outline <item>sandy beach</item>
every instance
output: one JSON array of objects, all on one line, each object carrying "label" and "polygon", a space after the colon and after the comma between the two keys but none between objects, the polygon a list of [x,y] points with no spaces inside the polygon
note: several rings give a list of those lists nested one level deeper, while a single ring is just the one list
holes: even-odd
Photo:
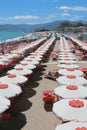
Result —
[{"label": "sandy beach", "polygon": [[[51,111],[46,111],[46,109],[44,107],[44,103],[42,99],[43,91],[44,90],[49,89],[53,89],[59,86],[59,84],[55,81],[54,81],[44,78],[44,73],[45,73],[56,68],[58,63],[56,62],[58,61],[51,61],[53,60],[49,57],[48,61],[44,63],[42,63],[42,65],[40,69],[34,72],[32,76],[29,80],[27,84],[23,89],[23,93],[20,96],[19,101],[19,105],[20,113],[16,115],[11,117],[9,120],[1,121],[0,130],[6,130],[10,129],[15,130],[55,130],[55,129],[57,125],[62,123],[62,121],[56,117],[56,115]],[[87,63],[87,61],[78,61],[78,63],[80,66],[81,67],[86,67]],[[53,51],[58,51],[58,45],[59,41],[56,41],[56,43],[53,49]]]},{"label": "sandy beach", "polygon": [[[49,61],[46,63],[42,63],[42,66],[41,71],[38,72],[41,73],[37,76],[36,72],[35,75],[36,73],[36,78],[35,76],[31,78],[35,78],[34,82],[36,82],[37,86],[35,87],[31,85],[31,86],[36,93],[35,95],[27,99],[32,103],[32,105],[28,111],[23,112],[26,116],[27,123],[26,124],[22,129],[23,130],[36,130],[34,129],[39,130],[53,130],[56,126],[57,125],[61,123],[61,120],[60,120],[56,117],[52,111],[48,111],[48,113],[44,108],[44,103],[42,99],[42,94],[43,90],[49,89],[53,89],[58,86],[58,83],[55,81],[54,81],[44,78],[44,73],[48,72],[48,71],[52,70],[57,67],[57,62],[55,61],[53,62],[49,57]],[[56,51],[58,50],[58,43],[57,41],[53,50]]]},{"label": "sandy beach", "polygon": [[[38,83],[37,87],[36,87],[32,89],[36,91],[36,94],[30,98],[28,100],[33,103],[32,104],[31,108],[27,111],[23,112],[23,114],[25,114],[27,118],[26,117],[27,121],[27,124],[21,129],[24,130],[45,130],[43,129],[48,130],[54,130],[57,125],[62,123],[62,121],[56,117],[54,113],[52,111],[48,111],[48,113],[44,108],[44,104],[42,100],[42,94],[43,90],[49,89],[53,89],[59,86],[59,84],[57,82],[47,79],[44,78],[43,74],[49,71],[54,69],[55,68],[56,68],[58,63],[56,61],[52,61],[50,57],[48,61],[49,62],[42,64],[43,68],[40,75],[36,78],[38,78],[38,81],[35,81]],[[86,67],[87,63],[87,61],[78,61],[78,63],[80,66],[81,67]],[[53,51],[58,51],[58,41],[57,41],[53,49]]]}]

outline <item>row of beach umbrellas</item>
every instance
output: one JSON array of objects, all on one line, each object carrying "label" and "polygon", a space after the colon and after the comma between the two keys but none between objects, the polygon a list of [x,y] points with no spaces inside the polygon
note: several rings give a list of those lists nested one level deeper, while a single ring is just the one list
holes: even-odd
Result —
[{"label": "row of beach umbrellas", "polygon": [[45,36],[44,38],[39,39],[28,44],[22,44],[17,48],[11,51],[9,52],[11,53],[7,53],[0,56],[0,70],[7,68],[10,66],[11,67],[20,60],[27,54],[25,53],[28,53],[35,49],[37,49],[41,44],[42,46],[42,43],[46,40]]},{"label": "row of beach umbrellas", "polygon": [[74,42],[80,47],[84,50],[87,51],[87,44],[84,43],[86,42],[79,41],[81,40],[71,37],[69,38]]},{"label": "row of beach umbrellas", "polygon": [[68,122],[70,123],[65,123],[57,126],[55,129],[56,130],[66,130],[64,129],[71,130],[86,130],[87,128],[87,123],[83,123],[83,122],[87,122],[87,115],[86,117],[87,109],[87,101],[85,100],[87,97],[87,91],[86,84],[87,86],[87,81],[84,77],[84,73],[79,69],[79,64],[78,66],[77,61],[75,55],[76,54],[73,54],[70,48],[70,46],[68,42],[66,41],[64,37],[61,37],[60,39],[59,56],[59,64],[57,66],[59,69],[59,71],[58,71],[61,76],[58,79],[57,77],[57,81],[60,85],[60,86],[54,89],[54,93],[58,96],[60,100],[54,103],[53,106],[53,111],[57,117],[62,119],[63,122]]},{"label": "row of beach umbrellas", "polygon": [[[13,69],[7,71],[7,74],[6,72],[5,76],[0,77],[0,107],[1,105],[0,110],[0,116],[2,116],[3,112],[10,108],[11,104],[11,99],[12,99],[22,93],[22,90],[21,85],[25,85],[25,84],[28,80],[32,73],[33,73],[34,69],[37,69],[39,67],[42,60],[44,56],[47,52],[52,44],[54,43],[55,39],[56,38],[52,38],[46,41],[46,42],[42,44],[38,47],[37,47],[36,51],[32,52],[29,56],[26,56],[21,62],[20,60],[18,65],[17,63],[13,68]],[[39,42],[33,44],[35,45],[31,47],[33,47],[36,46],[34,47],[39,46],[37,45],[45,39],[41,40],[40,38]],[[18,55],[19,53],[20,50],[16,50],[18,51],[18,54],[14,52],[14,55]],[[10,56],[13,55],[13,53],[11,54],[7,54],[6,56],[10,55],[8,56],[12,57]],[[21,52],[22,54],[22,51]],[[2,56],[3,58],[3,55]]]}]

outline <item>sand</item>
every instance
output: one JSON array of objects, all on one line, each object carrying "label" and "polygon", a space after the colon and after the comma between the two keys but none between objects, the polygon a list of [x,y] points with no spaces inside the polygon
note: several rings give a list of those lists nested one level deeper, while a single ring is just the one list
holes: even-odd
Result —
[{"label": "sand", "polygon": [[[42,99],[43,93],[42,95],[43,90],[49,89],[53,89],[57,87],[58,85],[59,84],[55,81],[54,81],[44,78],[44,73],[48,72],[48,71],[52,70],[57,67],[57,63],[56,61],[52,61],[50,58],[49,61],[46,63],[42,63],[42,67],[43,65],[41,72],[41,73],[37,79],[39,80],[35,82],[39,83],[38,84],[38,86],[32,89],[36,91],[36,94],[28,99],[31,103],[32,101],[32,105],[31,108],[27,111],[26,111],[22,113],[26,115],[27,122],[26,125],[21,129],[23,130],[54,130],[57,125],[61,123],[61,119],[60,121],[51,110],[47,111],[46,111],[44,107],[44,103]],[[58,43],[57,41],[53,50],[56,51],[58,50]]]}]

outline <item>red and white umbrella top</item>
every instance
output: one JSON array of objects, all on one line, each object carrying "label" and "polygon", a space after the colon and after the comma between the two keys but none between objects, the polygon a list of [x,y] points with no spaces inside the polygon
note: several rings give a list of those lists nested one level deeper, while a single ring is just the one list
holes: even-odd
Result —
[{"label": "red and white umbrella top", "polygon": [[76,122],[73,121],[63,124],[57,126],[55,130],[87,130],[87,123],[83,122]]},{"label": "red and white umbrella top", "polygon": [[86,117],[87,111],[87,101],[86,100],[78,99],[63,99],[53,104],[53,111],[56,115],[58,117],[62,118],[62,120],[67,121],[75,121],[73,120],[77,121],[81,121],[85,122],[86,121],[87,123],[87,115]]}]

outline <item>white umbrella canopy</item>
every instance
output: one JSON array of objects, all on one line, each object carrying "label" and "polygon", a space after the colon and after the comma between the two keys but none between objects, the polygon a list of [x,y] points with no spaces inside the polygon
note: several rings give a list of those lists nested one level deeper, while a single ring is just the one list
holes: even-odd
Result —
[{"label": "white umbrella canopy", "polygon": [[6,97],[7,98],[11,98],[16,96],[20,94],[21,92],[22,94],[22,90],[20,86],[12,84],[0,84],[0,96]]},{"label": "white umbrella canopy", "polygon": [[8,74],[12,74],[21,75],[27,76],[25,75],[30,75],[34,72],[33,71],[25,68],[26,69],[20,68],[17,68],[10,70],[6,73]]},{"label": "white umbrella canopy", "polygon": [[9,100],[4,97],[0,96],[0,113],[2,113],[7,110],[10,106],[11,104],[10,105],[10,100]]},{"label": "white umbrella canopy", "polygon": [[15,66],[13,67],[16,68],[21,68],[26,69],[24,68],[31,70],[35,69],[36,67],[36,66],[26,61],[22,61],[24,62],[20,62],[22,63]]},{"label": "white umbrella canopy", "polygon": [[13,74],[9,74],[11,75],[7,75],[0,78],[0,83],[14,84],[19,85],[17,84],[22,84],[26,82],[27,82],[28,78],[24,77],[26,76],[21,76]]},{"label": "white umbrella canopy", "polygon": [[71,53],[71,49],[60,49],[59,52],[66,53]]},{"label": "white umbrella canopy", "polygon": [[39,54],[40,53],[33,52],[33,54],[32,52],[30,56],[34,57],[38,57],[43,58],[43,55]]},{"label": "white umbrella canopy", "polygon": [[34,57],[35,56],[30,56],[30,59],[35,59],[33,60],[41,61],[42,59],[42,58],[38,56]]},{"label": "white umbrella canopy", "polygon": [[[83,122],[78,122],[73,121],[63,124],[57,126],[55,130],[87,130],[87,123]],[[83,128],[85,129],[82,129]]]},{"label": "white umbrella canopy", "polygon": [[84,74],[82,71],[74,69],[75,68],[69,68],[67,69],[59,69],[59,71],[58,72],[62,75],[72,75],[83,76]]},{"label": "white umbrella canopy", "polygon": [[67,64],[69,65],[65,64],[61,64],[57,65],[58,67],[63,68],[77,68],[75,69],[79,68],[79,65],[75,64]]},{"label": "white umbrella canopy", "polygon": [[87,101],[86,100],[78,99],[63,99],[53,104],[53,111],[56,115],[58,117],[62,118],[63,121],[75,121],[73,120],[78,121],[83,121],[83,122],[87,121],[87,115],[86,117],[87,111]]},{"label": "white umbrella canopy", "polygon": [[27,57],[26,56],[25,60],[34,60],[41,61],[42,60],[42,56],[36,55],[38,56],[31,55]]},{"label": "white umbrella canopy", "polygon": [[57,58],[60,60],[76,60],[76,58],[75,57],[67,56],[62,56]]},{"label": "white umbrella canopy", "polygon": [[69,56],[70,57],[75,57],[75,55],[71,53],[59,53],[59,57]]},{"label": "white umbrella canopy", "polygon": [[74,60],[58,60],[59,63],[64,64],[76,64],[78,62]]},{"label": "white umbrella canopy", "polygon": [[28,64],[37,65],[39,64],[39,61],[30,59],[25,59],[25,60],[20,62],[22,65],[27,63],[25,63],[26,61]]},{"label": "white umbrella canopy", "polygon": [[87,88],[83,86],[69,85],[62,85],[54,89],[54,93],[58,96],[61,96],[59,97],[70,99],[71,98],[75,99],[76,98],[82,98],[80,99],[84,98],[83,99],[87,97]]},{"label": "white umbrella canopy", "polygon": [[71,52],[60,52],[59,55],[66,56],[67,55],[72,56],[76,56]]},{"label": "white umbrella canopy", "polygon": [[74,75],[69,75],[65,76],[60,76],[59,78],[55,79],[61,84],[74,85],[86,85],[87,84],[87,80],[83,77],[81,77]]}]

